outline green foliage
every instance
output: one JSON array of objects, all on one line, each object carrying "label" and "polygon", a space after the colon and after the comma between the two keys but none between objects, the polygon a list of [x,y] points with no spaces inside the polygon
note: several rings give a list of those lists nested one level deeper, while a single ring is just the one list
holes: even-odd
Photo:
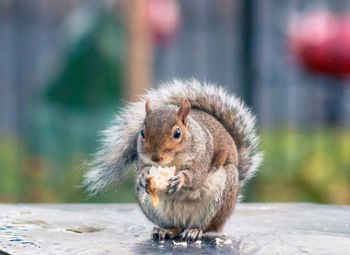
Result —
[{"label": "green foliage", "polygon": [[350,203],[350,133],[342,130],[329,130],[309,131],[303,132],[291,130],[280,130],[273,132],[264,132],[262,136],[262,146],[265,153],[265,160],[261,170],[250,184],[246,193],[248,201],[277,201],[281,202],[298,201],[345,204]]},{"label": "green foliage", "polygon": [[19,184],[20,180],[20,175],[19,170],[20,162],[17,160],[20,158],[21,152],[19,142],[14,139],[9,139],[4,137],[0,137],[0,197],[0,201],[11,202],[17,201],[20,194],[21,188]]},{"label": "green foliage", "polygon": [[[61,70],[58,71],[52,81],[49,85],[46,94],[49,101],[60,105],[68,109],[79,110],[94,110],[98,107],[114,104],[116,100],[122,91],[123,75],[124,71],[123,68],[125,48],[124,40],[125,36],[121,23],[116,15],[103,13],[97,10],[94,15],[86,16],[88,25],[85,30],[72,34],[66,49],[65,59],[61,65]],[[81,29],[79,22],[76,28],[72,28],[73,31]]]}]

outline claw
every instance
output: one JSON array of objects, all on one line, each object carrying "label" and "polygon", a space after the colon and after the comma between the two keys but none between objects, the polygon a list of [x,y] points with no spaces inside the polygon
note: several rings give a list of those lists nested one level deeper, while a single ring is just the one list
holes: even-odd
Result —
[{"label": "claw", "polygon": [[190,242],[194,242],[201,239],[203,234],[203,231],[200,229],[186,229],[181,235],[181,239],[184,241]]},{"label": "claw", "polygon": [[140,178],[140,183],[143,188],[146,188],[146,185],[147,179],[143,178]]},{"label": "claw", "polygon": [[161,241],[162,240],[168,239],[172,239],[177,236],[177,232],[171,229],[164,229],[156,227],[154,227],[152,234],[152,239],[155,240]]},{"label": "claw", "polygon": [[150,194],[149,184],[150,185],[148,178],[146,179],[145,177],[145,190],[147,194]]},{"label": "claw", "polygon": [[149,183],[148,179],[149,171],[144,169],[142,170],[138,173],[138,182],[141,187],[145,189],[147,193],[149,193],[148,188]]},{"label": "claw", "polygon": [[142,178],[142,176],[139,180],[139,183],[142,188],[144,188],[147,193],[150,194],[149,189],[149,183],[148,178]]},{"label": "claw", "polygon": [[178,180],[182,177],[179,175],[177,175],[171,178],[174,182],[175,181]]}]

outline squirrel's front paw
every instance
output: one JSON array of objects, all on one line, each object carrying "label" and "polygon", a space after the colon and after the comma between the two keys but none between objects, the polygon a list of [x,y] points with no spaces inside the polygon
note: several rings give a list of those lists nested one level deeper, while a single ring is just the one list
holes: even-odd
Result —
[{"label": "squirrel's front paw", "polygon": [[180,172],[175,176],[169,179],[167,189],[167,193],[171,194],[172,193],[179,191],[184,185],[185,179],[184,175]]},{"label": "squirrel's front paw", "polygon": [[144,188],[147,193],[149,194],[149,188],[148,173],[141,173],[140,175],[139,173],[138,182],[139,180],[139,185]]}]

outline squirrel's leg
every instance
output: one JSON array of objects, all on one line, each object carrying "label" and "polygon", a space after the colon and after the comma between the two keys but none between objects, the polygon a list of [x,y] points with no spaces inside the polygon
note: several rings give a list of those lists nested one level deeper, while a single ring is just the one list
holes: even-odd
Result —
[{"label": "squirrel's leg", "polygon": [[205,228],[204,232],[221,232],[223,229],[225,223],[232,213],[237,202],[237,198],[239,189],[239,181],[238,177],[239,174],[235,164],[231,163],[223,166],[227,174],[226,183],[226,187],[223,196],[223,200],[220,208],[215,215],[208,226]]},{"label": "squirrel's leg", "polygon": [[172,239],[179,236],[180,232],[181,231],[177,228],[163,229],[164,228],[154,227],[153,230],[152,235],[152,239],[155,240],[159,240]]}]

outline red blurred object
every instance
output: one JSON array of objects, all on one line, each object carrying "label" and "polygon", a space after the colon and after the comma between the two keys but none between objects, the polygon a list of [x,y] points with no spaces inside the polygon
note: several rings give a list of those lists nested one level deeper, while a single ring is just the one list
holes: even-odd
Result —
[{"label": "red blurred object", "polygon": [[152,34],[156,43],[163,44],[171,39],[176,35],[180,22],[180,9],[177,0],[148,0],[148,19]]},{"label": "red blurred object", "polygon": [[294,20],[291,22],[289,32],[290,44],[293,51],[306,69],[315,72],[325,74],[340,76],[350,75],[350,12],[342,15],[336,15],[326,10],[314,12]]}]

